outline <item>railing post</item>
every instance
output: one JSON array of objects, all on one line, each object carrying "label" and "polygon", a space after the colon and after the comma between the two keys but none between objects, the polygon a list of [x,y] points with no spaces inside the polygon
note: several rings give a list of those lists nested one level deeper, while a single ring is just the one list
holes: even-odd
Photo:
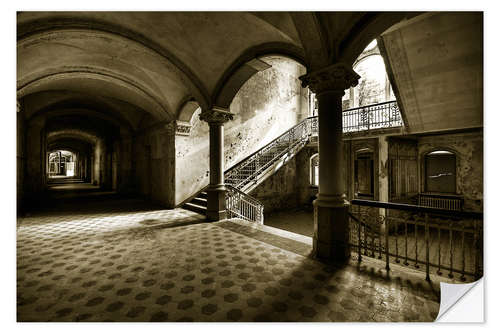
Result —
[{"label": "railing post", "polygon": [[[386,217],[385,234],[385,244],[386,250],[385,248],[386,258],[386,270],[388,271],[390,270],[389,263],[389,230],[390,224],[389,226],[389,221]],[[387,210],[388,209],[384,208],[385,212],[385,216],[387,216]]]},{"label": "railing post", "polygon": [[362,261],[361,250],[361,226],[362,228],[361,222],[360,207],[362,207],[358,205],[358,262],[360,262]]},{"label": "railing post", "polygon": [[409,265],[408,260],[408,224],[406,220],[404,221],[405,227],[405,259],[404,263],[407,267]]},{"label": "railing post", "polygon": [[[415,268],[419,268],[420,267],[418,263],[418,225],[419,224],[415,223],[414,227],[414,231],[415,249]],[[418,221],[419,220],[415,221],[418,222]]]},{"label": "railing post", "polygon": [[453,231],[451,227],[451,223],[450,222],[449,236],[449,240],[450,266],[450,270],[448,275],[451,279],[453,276]]},{"label": "railing post", "polygon": [[479,229],[477,225],[477,220],[474,220],[474,235],[473,248],[474,254],[473,252],[474,258],[474,277],[476,281],[479,277],[479,258],[478,243],[479,233]]},{"label": "railing post", "polygon": [[429,226],[428,215],[429,214],[425,213],[425,232],[426,252],[426,280],[429,281],[430,281],[430,256],[429,233]]},{"label": "railing post", "polygon": [[461,241],[462,257],[462,274],[460,278],[461,281],[465,281],[466,280],[465,277],[465,226],[463,222],[462,224],[462,237]]},{"label": "railing post", "polygon": [[438,223],[438,263],[437,274],[440,275],[442,274],[441,269],[441,225],[442,224]]}]

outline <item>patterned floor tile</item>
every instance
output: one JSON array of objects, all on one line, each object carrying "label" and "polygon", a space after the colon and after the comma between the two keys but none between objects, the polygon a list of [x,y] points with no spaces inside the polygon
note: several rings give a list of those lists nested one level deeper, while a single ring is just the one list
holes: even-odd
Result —
[{"label": "patterned floor tile", "polygon": [[234,222],[206,223],[201,215],[181,209],[167,210],[136,208],[128,201],[125,208],[93,211],[91,206],[76,212],[45,212],[18,219],[17,236],[17,321],[182,321],[433,321],[439,310],[435,284],[429,285],[419,276],[403,273],[387,277],[382,265],[378,266],[370,262],[339,267],[327,266],[308,257],[310,245],[261,231],[257,232]]}]

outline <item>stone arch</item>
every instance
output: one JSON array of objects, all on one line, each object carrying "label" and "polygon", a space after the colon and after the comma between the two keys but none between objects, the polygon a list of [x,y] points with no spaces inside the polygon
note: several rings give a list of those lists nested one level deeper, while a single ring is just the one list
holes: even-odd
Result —
[{"label": "stone arch", "polygon": [[407,12],[387,12],[385,13],[372,13],[364,15],[363,19],[357,22],[348,35],[343,40],[340,44],[339,49],[340,51],[339,62],[343,62],[352,66],[358,57],[370,42],[392,26],[404,19],[408,19],[421,13]]},{"label": "stone arch", "polygon": [[85,93],[89,93],[89,87],[92,87],[97,94],[101,89],[110,92],[112,97],[120,96],[120,99],[130,104],[139,106],[142,110],[147,110],[160,119],[170,120],[172,112],[167,107],[148,92],[146,88],[139,85],[121,76],[115,75],[97,70],[92,70],[76,69],[71,71],[61,72],[57,71],[52,73],[39,74],[26,83],[22,83],[18,86],[17,97],[21,98],[27,95],[46,90],[67,90],[80,91],[82,83],[86,82],[86,89]]},{"label": "stone arch", "polygon": [[210,100],[208,91],[202,82],[189,67],[171,52],[153,41],[142,34],[111,22],[106,22],[99,19],[74,16],[62,17],[50,17],[23,22],[17,25],[17,37],[18,45],[26,40],[36,38],[45,34],[60,31],[73,31],[77,30],[105,34],[110,38],[121,38],[141,47],[148,53],[153,53],[165,60],[171,65],[167,66],[172,69],[179,78],[181,82],[187,86],[191,93],[202,106],[208,105]]},{"label": "stone arch", "polygon": [[267,43],[246,49],[228,68],[218,82],[215,88],[212,100],[214,105],[228,109],[234,97],[243,85],[254,75],[259,72],[272,67],[262,60],[264,56],[277,55],[289,58],[305,66],[305,56],[302,50],[294,45],[285,43]]}]

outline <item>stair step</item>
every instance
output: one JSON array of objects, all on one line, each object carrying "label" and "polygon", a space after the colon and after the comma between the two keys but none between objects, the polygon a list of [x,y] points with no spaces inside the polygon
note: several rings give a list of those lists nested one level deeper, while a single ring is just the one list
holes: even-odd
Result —
[{"label": "stair step", "polygon": [[196,204],[200,206],[207,207],[207,200],[206,198],[198,197],[194,197],[196,198],[192,199],[191,203],[192,203]]},{"label": "stair step", "polygon": [[183,208],[200,214],[205,215],[206,215],[207,208],[193,203],[187,203],[183,205]]},{"label": "stair step", "polygon": [[197,197],[200,198],[205,198],[205,200],[208,196],[207,192],[200,192]]}]

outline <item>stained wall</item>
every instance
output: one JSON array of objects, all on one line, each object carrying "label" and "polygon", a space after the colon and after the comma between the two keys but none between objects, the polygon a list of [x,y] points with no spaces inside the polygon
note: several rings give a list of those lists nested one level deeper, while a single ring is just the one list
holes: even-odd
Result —
[{"label": "stained wall", "polygon": [[424,183],[424,155],[433,150],[442,150],[447,149],[455,152],[457,156],[456,161],[457,165],[456,182],[456,194],[464,196],[464,211],[483,211],[483,130],[466,133],[436,135],[420,137],[418,141],[418,147],[421,184],[420,190],[424,191],[423,185]]},{"label": "stained wall", "polygon": [[[299,76],[305,73],[305,68],[294,61],[283,57],[272,56],[261,59],[273,67],[257,73],[246,82],[235,96],[230,107],[230,112],[234,113],[234,120],[227,122],[224,127],[225,135],[225,166],[226,170],[273,140],[281,134],[308,116],[308,96],[307,89],[301,87]],[[175,203],[178,204],[185,200],[208,184],[209,180],[209,145],[208,124],[199,120],[200,109],[193,116],[191,121],[192,127],[190,136],[175,136],[175,163],[176,167],[175,192]]]}]

